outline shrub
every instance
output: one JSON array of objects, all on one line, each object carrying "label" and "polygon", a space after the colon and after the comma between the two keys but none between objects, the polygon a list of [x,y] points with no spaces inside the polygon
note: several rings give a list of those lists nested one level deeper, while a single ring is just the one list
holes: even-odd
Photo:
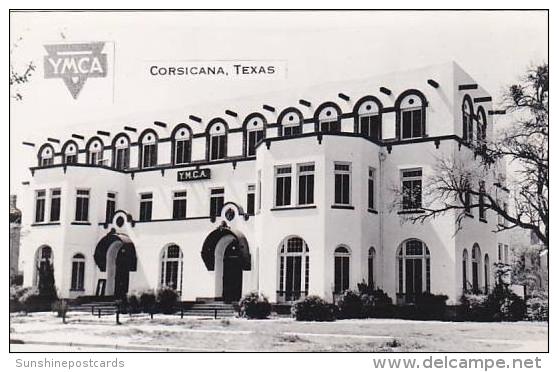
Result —
[{"label": "shrub", "polygon": [[172,288],[168,287],[163,287],[157,291],[156,299],[157,303],[158,310],[166,314],[170,314],[174,313],[178,302],[178,294],[176,290]]},{"label": "shrub", "polygon": [[138,295],[132,294],[126,298],[126,311],[130,314],[136,314],[140,312],[141,310],[140,301],[137,296]]},{"label": "shrub", "polygon": [[251,292],[246,295],[240,300],[239,305],[239,315],[246,318],[253,319],[266,319],[271,313],[271,305],[266,297],[255,292]]},{"label": "shrub", "polygon": [[415,302],[416,318],[424,320],[443,320],[445,316],[446,307],[446,303],[448,296],[441,294],[432,294],[426,292],[416,296]]},{"label": "shrub", "polygon": [[334,306],[328,303],[318,296],[309,296],[304,299],[293,304],[291,311],[297,321],[331,321],[335,320],[334,313]]},{"label": "shrub", "polygon": [[490,321],[492,317],[486,303],[487,299],[487,295],[477,294],[465,294],[461,296],[460,305],[460,313],[463,320],[476,321]]},{"label": "shrub", "polygon": [[526,308],[525,301],[513,292],[505,285],[497,285],[494,289],[488,296],[486,301],[486,305],[492,316],[492,320],[499,321],[515,321],[522,320],[525,316]]},{"label": "shrub", "polygon": [[338,317],[343,319],[364,318],[364,310],[363,301],[360,294],[354,291],[350,290],[346,290],[339,299],[337,303],[337,307],[339,312]]},{"label": "shrub", "polygon": [[374,289],[363,293],[361,291],[361,297],[363,304],[363,311],[365,317],[376,318],[382,318],[393,317],[394,307],[392,303],[392,299],[381,289]]},{"label": "shrub", "polygon": [[52,311],[58,312],[57,313],[57,317],[64,317],[68,310],[68,304],[66,300],[62,299],[63,300],[57,300],[53,302],[51,307]]},{"label": "shrub", "polygon": [[531,321],[548,321],[549,308],[548,301],[548,295],[543,292],[535,292],[526,302],[527,309],[526,314],[527,319]]},{"label": "shrub", "polygon": [[57,300],[56,292],[52,292],[44,294],[41,294],[39,289],[35,287],[28,287],[26,288],[22,288],[19,290],[14,291],[14,298],[16,299],[19,309],[27,312],[48,311],[52,310],[52,306],[53,302]]},{"label": "shrub", "polygon": [[155,310],[156,301],[156,297],[153,291],[148,291],[141,293],[139,299],[139,304],[142,311],[142,312],[147,313],[153,313]]}]

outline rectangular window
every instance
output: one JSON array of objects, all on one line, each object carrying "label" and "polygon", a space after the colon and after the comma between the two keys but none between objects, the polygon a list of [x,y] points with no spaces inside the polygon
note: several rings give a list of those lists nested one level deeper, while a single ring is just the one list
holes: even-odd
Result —
[{"label": "rectangular window", "polygon": [[153,194],[151,193],[144,193],[140,194],[140,203],[139,220],[142,221],[149,221],[152,219],[153,199]]},{"label": "rectangular window", "polygon": [[212,136],[211,137],[211,147],[210,160],[214,160],[223,159],[226,157],[226,136],[224,135],[214,135]]},{"label": "rectangular window", "polygon": [[256,154],[256,146],[258,142],[262,140],[264,135],[264,131],[262,130],[253,130],[248,132],[248,149],[247,154],[248,156],[252,156]]},{"label": "rectangular window", "polygon": [[421,108],[417,110],[409,110],[401,112],[402,124],[402,137],[403,139],[419,137],[423,135],[422,110]]},{"label": "rectangular window", "polygon": [[44,166],[48,166],[53,165],[54,161],[53,157],[49,157],[49,158],[42,157],[41,159],[41,163],[40,165],[44,167]]},{"label": "rectangular window", "polygon": [[422,207],[422,169],[414,169],[412,170],[402,170],[402,208],[405,210],[416,210]]},{"label": "rectangular window", "polygon": [[297,135],[302,133],[302,129],[301,125],[298,124],[296,125],[285,126],[283,129],[283,135],[286,136],[292,136]]},{"label": "rectangular window", "polygon": [[190,140],[177,140],[175,143],[175,164],[183,164],[187,163],[191,161],[190,156],[191,151],[190,146]]},{"label": "rectangular window", "polygon": [[211,190],[210,199],[210,217],[215,217],[220,215],[224,204],[225,191],[224,188],[217,188]]},{"label": "rectangular window", "polygon": [[71,290],[76,291],[84,291],[84,277],[85,261],[83,260],[72,261],[72,267],[71,286]]},{"label": "rectangular window", "polygon": [[250,184],[249,186],[248,184],[247,195],[247,200],[246,204],[247,208],[246,213],[249,215],[254,215],[255,209],[255,192],[256,187],[254,184]]},{"label": "rectangular window", "polygon": [[334,162],[334,170],[335,192],[334,203],[337,205],[351,205],[351,163],[342,163]]},{"label": "rectangular window", "polygon": [[298,164],[298,205],[309,205],[314,204],[314,175],[315,167],[313,163],[311,164]]},{"label": "rectangular window", "polygon": [[466,214],[471,214],[471,196],[469,180],[465,180],[464,191],[465,189],[463,198],[464,200],[464,210]]},{"label": "rectangular window", "polygon": [[337,120],[333,121],[324,121],[320,122],[320,128],[321,132],[327,133],[331,133],[340,132],[340,122]]},{"label": "rectangular window", "polygon": [[157,144],[153,143],[154,144],[147,144],[143,145],[143,154],[142,167],[145,168],[152,167],[156,166],[157,162]]},{"label": "rectangular window", "polygon": [[89,222],[89,203],[90,191],[86,189],[76,189],[76,198],[75,221],[78,222]]},{"label": "rectangular window", "polygon": [[72,154],[74,155],[66,155],[65,158],[65,163],[68,164],[76,164],[77,162],[77,154]]},{"label": "rectangular window", "polygon": [[88,163],[92,165],[97,165],[99,161],[98,156],[99,156],[99,152],[89,152],[89,156]]},{"label": "rectangular window", "polygon": [[500,243],[498,243],[498,262],[502,262],[503,254],[503,245]]},{"label": "rectangular window", "polygon": [[381,139],[380,126],[380,115],[373,115],[369,116],[360,116],[360,133],[372,139],[376,140]]},{"label": "rectangular window", "polygon": [[50,222],[58,222],[60,219],[61,197],[61,190],[59,189],[52,189],[51,191],[50,212]]},{"label": "rectangular window", "polygon": [[290,165],[285,166],[279,166],[275,167],[275,184],[276,188],[275,197],[275,207],[287,206],[291,204],[291,187],[292,169]]},{"label": "rectangular window", "polygon": [[128,168],[129,168],[129,156],[130,152],[129,148],[125,147],[127,148],[120,148],[116,149],[115,162],[115,168],[119,170],[124,170]]},{"label": "rectangular window", "polygon": [[45,218],[46,198],[46,191],[44,190],[37,190],[35,193],[35,223],[44,222]]},{"label": "rectangular window", "polygon": [[375,207],[375,200],[374,196],[375,190],[375,169],[373,168],[369,168],[368,183],[368,208],[374,211]]},{"label": "rectangular window", "polygon": [[186,218],[187,198],[187,192],[185,191],[178,191],[173,193],[173,219],[182,219]]},{"label": "rectangular window", "polygon": [[509,264],[509,247],[506,243],[506,245],[504,245],[504,262],[506,265]]},{"label": "rectangular window", "polygon": [[107,194],[105,220],[108,224],[109,223],[111,222],[114,216],[116,209],[116,193],[112,192],[108,192]]}]

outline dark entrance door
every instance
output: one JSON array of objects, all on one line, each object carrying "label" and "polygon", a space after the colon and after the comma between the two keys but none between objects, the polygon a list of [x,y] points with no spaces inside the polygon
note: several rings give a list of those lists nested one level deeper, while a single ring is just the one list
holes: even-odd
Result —
[{"label": "dark entrance door", "polygon": [[423,293],[422,286],[422,259],[406,259],[406,290],[407,302],[414,303],[417,295]]},{"label": "dark entrance door", "polygon": [[237,242],[233,242],[225,250],[223,262],[223,300],[227,302],[237,301],[241,298],[242,288],[242,272],[241,257]]},{"label": "dark entrance door", "polygon": [[124,245],[118,251],[115,263],[116,268],[115,272],[115,276],[114,297],[120,298],[126,296],[128,291],[129,285],[129,273],[131,265],[131,255],[129,251],[129,248]]}]

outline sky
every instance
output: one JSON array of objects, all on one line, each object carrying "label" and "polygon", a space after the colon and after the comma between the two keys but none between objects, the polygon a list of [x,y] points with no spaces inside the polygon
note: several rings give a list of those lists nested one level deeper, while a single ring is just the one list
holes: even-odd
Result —
[{"label": "sky", "polygon": [[[548,60],[547,12],[540,11],[448,11],[282,12],[261,11],[257,12],[86,12],[71,13],[41,12],[10,13],[10,28],[12,52],[10,61],[17,69],[32,60],[38,69],[20,91],[24,100],[10,102],[10,193],[20,194],[22,181],[30,180],[29,166],[36,164],[36,149],[21,145],[22,140],[42,144],[49,137],[68,139],[73,130],[89,128],[91,133],[117,121],[124,125],[127,117],[141,118],[142,114],[178,109],[187,111],[188,106],[276,91],[294,91],[328,82],[351,80],[451,61],[455,61],[498,100],[505,86],[516,81],[528,66]],[[47,43],[105,41],[111,70],[107,78],[87,80],[77,99],[73,99],[61,79],[44,79],[43,62]],[[155,78],[148,73],[148,66],[194,60],[242,60],[279,61],[285,69],[278,79],[180,79]]]}]

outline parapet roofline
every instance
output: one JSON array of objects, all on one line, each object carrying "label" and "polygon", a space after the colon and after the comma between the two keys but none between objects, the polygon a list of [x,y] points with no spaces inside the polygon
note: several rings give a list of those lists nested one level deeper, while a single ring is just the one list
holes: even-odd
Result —
[{"label": "parapet roofline", "polygon": [[[356,79],[333,81],[301,88],[273,90],[258,94],[244,95],[232,99],[214,100],[208,103],[200,103],[185,107],[148,110],[131,114],[123,114],[103,120],[87,121],[65,126],[59,129],[59,136],[70,136],[70,133],[78,133],[86,138],[94,137],[99,129],[112,133],[118,133],[125,131],[125,127],[136,128],[139,133],[148,128],[153,128],[155,122],[167,123],[168,127],[158,129],[171,131],[178,123],[186,123],[193,127],[205,128],[211,119],[219,117],[231,123],[237,122],[241,125],[245,117],[254,112],[273,117],[277,115],[284,109],[288,107],[296,107],[300,109],[300,100],[309,102],[312,106],[301,108],[313,110],[325,101],[332,101],[341,104],[353,104],[363,96],[368,95],[385,96],[379,91],[382,86],[387,85],[386,78],[397,76],[397,80],[401,80],[405,75],[423,75],[424,84],[433,77],[428,72],[448,69],[453,72],[456,68],[474,81],[455,61],[451,61],[409,69],[401,69]],[[266,106],[275,108],[275,112],[262,108]],[[40,143],[44,142],[43,136],[33,142]],[[315,92],[325,92],[318,99]],[[227,111],[237,113],[236,117],[227,114]],[[340,97],[339,94],[349,97],[351,101]],[[402,92],[394,92],[395,97]]]}]

